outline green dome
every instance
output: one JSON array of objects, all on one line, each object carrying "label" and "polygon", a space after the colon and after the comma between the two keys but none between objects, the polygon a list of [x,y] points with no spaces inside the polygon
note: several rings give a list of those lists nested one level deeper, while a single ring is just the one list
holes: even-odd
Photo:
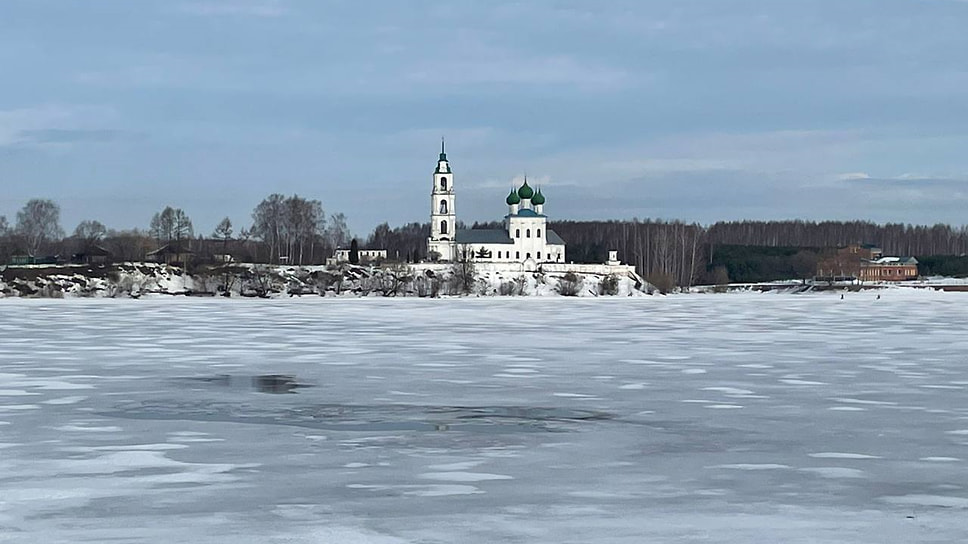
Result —
[{"label": "green dome", "polygon": [[531,200],[532,204],[537,205],[543,205],[545,202],[545,197],[541,192],[540,187],[534,195]]},{"label": "green dome", "polygon": [[534,192],[532,188],[528,184],[526,179],[523,185],[518,189],[517,194],[521,199],[530,199],[534,196]]},{"label": "green dome", "polygon": [[507,205],[515,205],[519,204],[521,200],[516,192],[512,188],[506,200]]}]

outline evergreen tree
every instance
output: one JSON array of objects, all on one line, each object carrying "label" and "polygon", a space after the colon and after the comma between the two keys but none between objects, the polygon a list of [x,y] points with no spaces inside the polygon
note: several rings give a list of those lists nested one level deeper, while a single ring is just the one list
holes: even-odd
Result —
[{"label": "evergreen tree", "polygon": [[359,264],[360,260],[359,254],[358,241],[354,238],[351,243],[350,247],[349,258],[349,262],[354,265]]}]

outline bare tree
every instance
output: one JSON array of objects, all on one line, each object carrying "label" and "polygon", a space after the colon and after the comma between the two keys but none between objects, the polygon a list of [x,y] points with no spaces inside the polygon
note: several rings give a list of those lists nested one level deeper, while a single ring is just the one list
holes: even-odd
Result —
[{"label": "bare tree", "polygon": [[85,220],[80,222],[74,230],[73,237],[82,243],[84,250],[89,250],[104,238],[107,233],[106,227],[98,221],[94,220]]},{"label": "bare tree", "polygon": [[222,254],[227,253],[227,247],[228,243],[232,238],[233,230],[231,221],[228,217],[224,217],[216,227],[213,233],[212,237],[222,241]]},{"label": "bare tree", "polygon": [[12,233],[6,218],[5,216],[0,215],[0,263],[4,263],[8,261],[12,248],[11,240],[10,240]]},{"label": "bare tree", "polygon": [[63,238],[64,233],[59,224],[60,212],[59,206],[50,199],[31,199],[17,214],[17,222],[16,231],[23,236],[29,252],[34,255],[44,244]]},{"label": "bare tree", "polygon": [[454,284],[455,291],[462,294],[470,294],[475,285],[476,279],[476,272],[474,262],[474,253],[472,248],[465,244],[461,244],[457,249],[456,259],[451,267],[452,280]]},{"label": "bare tree", "polygon": [[116,231],[112,230],[107,233],[103,240],[104,247],[110,251],[115,259],[122,261],[142,261],[145,255],[155,245],[148,233],[135,229],[127,231]]},{"label": "bare tree", "polygon": [[269,250],[269,262],[277,262],[284,256],[292,262],[304,263],[308,254],[311,260],[315,252],[316,241],[325,232],[325,217],[320,201],[304,199],[296,195],[289,197],[276,193],[263,200],[253,211],[253,224],[251,232],[265,243]]},{"label": "bare tree", "polygon": [[191,238],[194,234],[192,222],[184,211],[180,209],[175,209],[174,235],[176,240],[180,240],[184,238]]},{"label": "bare tree", "polygon": [[227,217],[225,217],[219,222],[214,231],[212,236],[217,239],[225,241],[231,240],[233,232],[233,228],[231,220]]},{"label": "bare tree", "polygon": [[269,262],[277,262],[280,254],[280,246],[283,238],[285,218],[284,195],[277,193],[270,195],[257,205],[252,214],[253,224],[251,229],[252,235],[261,239],[269,249]]},{"label": "bare tree", "polygon": [[167,206],[160,212],[155,214],[151,221],[149,230],[152,237],[161,242],[170,242],[173,240],[179,240],[193,236],[194,232],[192,223],[189,217],[182,209]]},{"label": "bare tree", "polygon": [[336,213],[330,217],[325,235],[328,242],[332,248],[340,248],[347,244],[352,237],[346,223],[346,219],[344,213]]},{"label": "bare tree", "polygon": [[285,229],[290,260],[294,258],[298,264],[304,264],[307,248],[311,259],[315,249],[316,238],[324,233],[325,227],[325,219],[321,201],[305,199],[295,195],[285,200]]}]

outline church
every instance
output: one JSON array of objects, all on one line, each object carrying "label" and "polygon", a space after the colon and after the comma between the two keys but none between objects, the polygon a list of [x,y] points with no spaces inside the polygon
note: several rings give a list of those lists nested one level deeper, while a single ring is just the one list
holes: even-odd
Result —
[{"label": "church", "polygon": [[509,212],[504,216],[503,229],[456,229],[455,182],[442,140],[441,149],[433,177],[433,188],[431,196],[431,232],[428,242],[428,257],[433,261],[447,261],[468,260],[476,262],[523,264],[526,269],[534,269],[542,263],[565,263],[565,243],[554,231],[547,228],[547,216],[543,214],[546,200],[540,189],[536,191],[528,185],[527,180],[517,189],[512,189],[505,200]]}]

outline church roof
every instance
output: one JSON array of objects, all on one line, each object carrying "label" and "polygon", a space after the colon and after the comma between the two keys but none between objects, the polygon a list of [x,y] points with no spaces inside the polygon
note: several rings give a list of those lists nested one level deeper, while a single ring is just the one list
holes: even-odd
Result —
[{"label": "church roof", "polygon": [[532,203],[536,205],[542,205],[547,201],[541,191],[540,187],[536,192],[532,198]]},{"label": "church roof", "polygon": [[[514,240],[508,236],[508,232],[502,229],[462,229],[457,231],[455,239],[458,244],[503,244],[514,245]],[[546,229],[546,243],[556,245],[565,245],[564,241],[554,230]]]},{"label": "church roof", "polygon": [[456,232],[455,240],[459,244],[512,244],[514,243],[505,230],[501,229],[461,229]]},{"label": "church roof", "polygon": [[548,244],[561,245],[565,245],[565,241],[554,231],[550,229],[546,229],[546,240]]},{"label": "church roof", "polygon": [[509,214],[513,216],[526,217],[547,217],[542,214],[537,213],[531,209],[527,208],[519,210],[516,214]]},{"label": "church roof", "polygon": [[525,178],[523,185],[519,188],[517,192],[519,197],[523,200],[529,199],[533,197],[534,191],[528,184]]}]

